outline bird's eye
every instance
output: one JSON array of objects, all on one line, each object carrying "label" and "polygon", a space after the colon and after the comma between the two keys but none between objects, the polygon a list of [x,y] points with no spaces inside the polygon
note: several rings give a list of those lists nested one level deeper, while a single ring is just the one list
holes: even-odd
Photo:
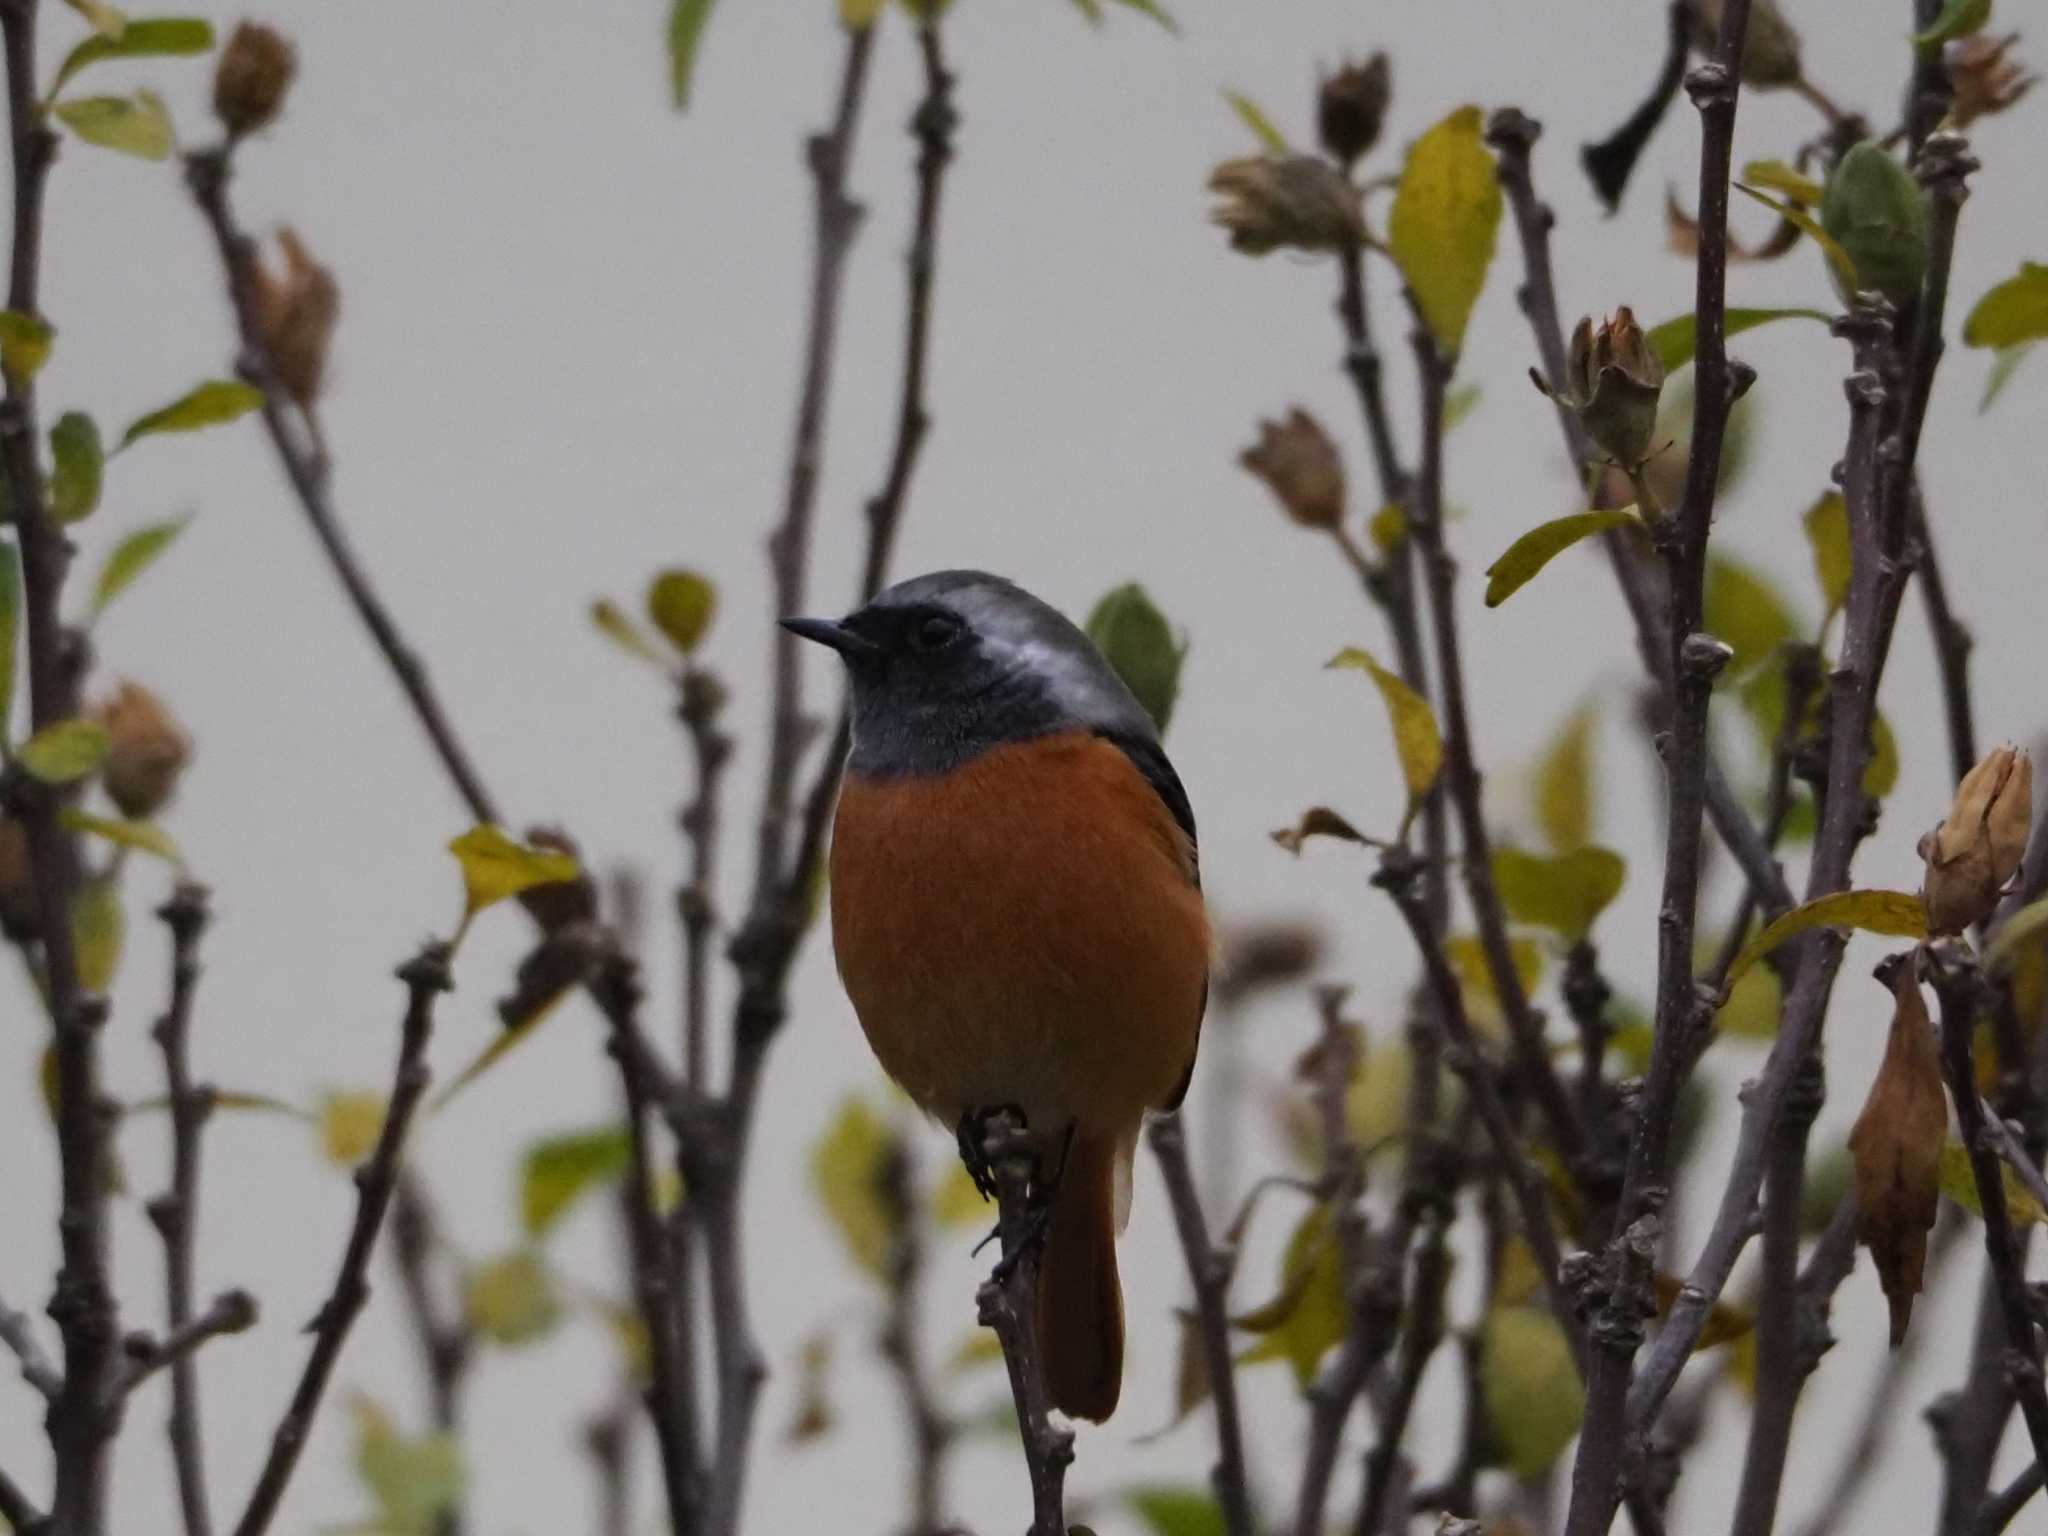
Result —
[{"label": "bird's eye", "polygon": [[921,619],[911,631],[912,649],[927,653],[939,651],[954,641],[961,633],[961,625],[955,619],[941,614],[934,614]]}]

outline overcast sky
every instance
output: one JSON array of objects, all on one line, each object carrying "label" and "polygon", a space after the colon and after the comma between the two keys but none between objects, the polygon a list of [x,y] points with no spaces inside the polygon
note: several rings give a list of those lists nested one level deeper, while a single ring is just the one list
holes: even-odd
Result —
[{"label": "overcast sky", "polygon": [[[729,0],[712,19],[689,115],[669,110],[654,0],[288,3],[266,13],[299,39],[304,71],[283,126],[246,152],[236,191],[254,228],[290,222],[339,277],[345,301],[326,419],[347,523],[505,806],[574,826],[592,861],[674,883],[685,767],[660,684],[590,633],[585,607],[677,562],[716,574],[724,602],[709,654],[735,687],[735,811],[751,808],[770,613],[760,544],[784,478],[809,235],[800,138],[824,119],[841,49],[826,0]],[[1652,320],[1691,306],[1690,268],[1664,251],[1657,205],[1667,181],[1690,203],[1697,119],[1680,104],[1617,221],[1599,217],[1576,170],[1574,146],[1613,127],[1656,68],[1662,6],[1474,0],[1180,0],[1178,37],[1124,12],[1093,32],[1063,0],[961,0],[947,23],[964,118],[945,213],[934,369],[936,424],[904,527],[900,572],[963,564],[1003,571],[1076,613],[1111,584],[1141,576],[1193,641],[1172,748],[1201,820],[1206,883],[1219,915],[1319,911],[1363,1013],[1382,1030],[1412,966],[1389,914],[1342,850],[1290,860],[1266,834],[1317,801],[1387,829],[1402,797],[1380,710],[1358,679],[1317,670],[1340,645],[1385,643],[1345,570],[1281,520],[1233,460],[1261,417],[1304,402],[1340,431],[1355,483],[1368,481],[1320,264],[1234,256],[1203,220],[1206,168],[1250,144],[1218,93],[1243,88],[1303,140],[1317,68],[1380,46],[1395,54],[1395,107],[1379,163],[1457,103],[1520,104],[1547,123],[1537,171],[1561,218],[1556,249],[1567,316],[1627,301]],[[389,972],[458,906],[446,841],[465,819],[319,556],[255,426],[148,444],[112,468],[104,508],[80,531],[84,570],[128,527],[191,510],[190,531],[97,631],[102,681],[130,674],[157,688],[197,736],[200,757],[168,822],[217,897],[194,1050],[206,1079],[295,1098],[385,1081],[402,994]],[[820,938],[804,952],[792,1021],[771,1063],[750,1197],[754,1298],[773,1361],[748,1529],[890,1531],[900,1517],[901,1426],[866,1342],[875,1306],[803,1186],[811,1138],[847,1092],[879,1085]],[[1574,504],[1549,407],[1531,391],[1507,232],[1462,365],[1485,390],[1449,465],[1475,718],[1497,823],[1526,818],[1516,771],[1578,700],[1633,679],[1633,650],[1604,565],[1574,554],[1500,612],[1480,607],[1475,575],[1519,531]],[[61,332],[42,398],[119,423],[230,367],[231,339],[212,250],[174,172],[68,142],[51,183],[46,306]],[[302,1357],[295,1329],[332,1279],[351,1192],[290,1124],[229,1114],[208,1133],[201,1292],[244,1284],[264,1301],[263,1331],[206,1352],[217,1504],[237,1506]],[[1985,740],[2040,731],[2038,559],[2048,365],[2024,371],[1989,418],[1975,414],[1988,359],[1957,349],[1944,367],[1923,462],[1957,603],[1978,632],[1979,725]],[[852,593],[862,500],[882,474],[894,397],[917,61],[898,15],[887,19],[851,182],[870,213],[853,259],[822,494],[813,606],[832,611]],[[514,1154],[531,1136],[602,1119],[616,1088],[580,1002],[420,1136],[415,1154],[465,1251],[488,1257],[515,1239]],[[587,1476],[572,1430],[606,1393],[609,1341],[583,1324],[524,1354],[486,1358],[472,1393],[475,1531],[497,1536],[587,1527]],[[1825,483],[1844,428],[1843,347],[1809,325],[1745,335],[1735,349],[1761,371],[1753,462],[1716,542],[1780,569],[1809,621],[1818,617],[1797,516]],[[1123,1251],[1134,1338],[1123,1412],[1081,1438],[1075,1492],[1201,1475],[1207,1422],[1135,1446],[1168,1412],[1170,1312],[1183,1280],[1150,1168]],[[1,1041],[0,1297],[39,1313],[54,1265],[53,1154],[33,1085],[44,1032],[27,991],[12,983]],[[2038,103],[1984,127],[1953,289],[1964,304],[2048,244],[2037,168]],[[384,1293],[359,1326],[279,1529],[304,1531],[359,1515],[341,1407],[359,1389],[418,1422],[413,1361]],[[1884,696],[1906,767],[1860,878],[1910,886],[1913,837],[1945,807],[1945,755],[1922,616],[1910,599]],[[1653,971],[1652,773],[1622,709],[1605,726],[1600,831],[1636,868],[1601,937],[1615,979],[1641,997]],[[1867,1269],[1851,1278],[1793,1452],[1789,1509],[1803,1513],[1874,1367],[1882,1306]],[[1888,122],[1906,60],[1904,3],[1856,16],[1815,0],[1789,6],[1828,91]],[[107,1053],[113,1089],[133,1099],[158,1091],[146,1031],[162,996],[161,873],[138,868]],[[432,1055],[444,1078],[489,1038],[523,925],[494,914],[464,951]],[[1886,1010],[1856,947],[1830,1023],[1830,1100],[1816,1144],[1839,1143],[1873,1067]],[[801,1451],[781,1447],[797,1340],[826,1323],[840,1329],[840,1431]],[[169,1483],[155,1390],[135,1402],[117,1473],[121,1528],[162,1519]],[[1015,1452],[981,1445],[958,1457],[955,1509],[984,1534],[1016,1529],[1025,1506]],[[1270,1492],[1291,1482],[1300,1412],[1281,1370],[1265,1368],[1250,1416]],[[159,1254],[134,1199],[117,1215],[118,1275],[136,1323],[157,1319]],[[1927,1432],[1910,1419],[1877,1483],[1908,1526],[1933,1504]],[[1831,304],[1817,258],[1731,273],[1735,302]],[[925,1321],[942,1353],[973,1323],[965,1240],[940,1262]],[[1737,160],[1783,154],[1813,126],[1805,107],[1744,99]],[[33,1396],[0,1380],[0,1462],[44,1486]],[[614,1284],[612,1232],[593,1210],[559,1234],[562,1268],[595,1287]],[[162,89],[190,142],[206,135],[202,66],[103,67]],[[1952,1286],[1919,1321],[1955,1343],[1909,1403],[1956,1381],[1973,1298]],[[1295,998],[1250,1024],[1260,1068],[1279,1072],[1312,1028]],[[1723,1459],[1683,1484],[1674,1529],[1715,1529],[1733,1486]],[[656,900],[650,1018],[667,1032],[677,968]],[[122,1141],[143,1192],[156,1186],[160,1131],[137,1124]],[[1274,1264],[1265,1242],[1248,1260],[1241,1299],[1263,1296]],[[48,5],[45,73],[79,25]],[[998,1394],[993,1375],[947,1385],[962,1412]]]}]

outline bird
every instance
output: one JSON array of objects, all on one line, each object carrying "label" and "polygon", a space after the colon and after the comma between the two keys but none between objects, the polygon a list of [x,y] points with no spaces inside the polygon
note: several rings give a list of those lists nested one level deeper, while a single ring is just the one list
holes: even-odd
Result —
[{"label": "bird", "polygon": [[1194,812],[1151,718],[1086,634],[1051,606],[1007,579],[977,570],[945,570],[898,582],[843,619],[787,618],[783,627],[840,655],[849,678],[851,740],[829,854],[830,913],[836,966],[874,1055],[916,1104],[969,1141],[970,1117],[1002,1106],[1018,1109],[1055,1171],[1041,1242],[1035,1313],[1050,1403],[1069,1418],[1107,1420],[1120,1398],[1125,1320],[1115,1247],[1128,1213],[1136,1142],[1149,1112],[1177,1109],[1192,1080],[1213,944],[1201,888]]}]

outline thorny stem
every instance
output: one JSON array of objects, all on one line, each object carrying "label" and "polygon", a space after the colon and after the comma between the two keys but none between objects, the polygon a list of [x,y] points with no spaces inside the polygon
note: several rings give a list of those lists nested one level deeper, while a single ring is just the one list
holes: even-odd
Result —
[{"label": "thorny stem", "polygon": [[312,1322],[313,1347],[242,1515],[234,1528],[234,1536],[260,1536],[268,1529],[297,1464],[322,1397],[352,1325],[369,1296],[368,1267],[396,1189],[407,1131],[431,1079],[426,1057],[437,997],[453,988],[448,945],[433,941],[397,972],[409,992],[399,1051],[384,1121],[371,1157],[356,1170],[357,1211],[334,1287]]},{"label": "thorny stem", "polygon": [[347,537],[331,498],[331,471],[311,413],[296,413],[279,380],[263,326],[256,245],[237,223],[229,197],[234,139],[188,156],[185,166],[189,188],[213,235],[225,271],[240,341],[239,372],[263,394],[264,425],[303,512],[349,599],[390,668],[466,807],[478,822],[497,823],[501,817],[459,739],[419,655],[406,640]]},{"label": "thorny stem", "polygon": [[997,1185],[1001,1261],[976,1294],[980,1322],[996,1333],[1007,1365],[1032,1492],[1034,1516],[1028,1536],[1066,1536],[1063,1495],[1065,1472],[1073,1457],[1073,1434],[1053,1421],[1036,1324],[1036,1300],[1040,1263],[1041,1190],[1037,1189],[1039,1149],[1019,1116],[1007,1109],[987,1115],[982,1132],[982,1156]]},{"label": "thorny stem", "polygon": [[1444,394],[1450,366],[1419,316],[1413,339],[1421,380],[1423,449],[1408,523],[1418,549],[1429,594],[1445,748],[1444,787],[1458,821],[1461,844],[1460,869],[1479,930],[1481,946],[1514,1043],[1518,1069],[1557,1149],[1568,1161],[1580,1150],[1581,1131],[1543,1039],[1542,1020],[1532,1007],[1515,966],[1503,909],[1494,882],[1490,844],[1467,710],[1454,599],[1456,565],[1445,544],[1442,526],[1442,455]]},{"label": "thorny stem", "polygon": [[[61,1193],[61,1263],[49,1309],[63,1336],[64,1382],[47,1420],[57,1470],[50,1520],[66,1536],[98,1536],[104,1527],[108,1448],[119,1423],[119,1405],[109,1396],[120,1332],[117,1301],[111,1289],[105,1161],[113,1111],[101,1093],[99,1039],[107,1002],[80,985],[71,926],[71,898],[78,881],[76,840],[58,822],[60,793],[48,785],[23,784],[17,809],[26,830],[54,1049]],[[22,570],[32,728],[39,729],[76,714],[82,643],[63,629],[59,601],[72,549],[45,506],[33,379],[9,368],[0,413],[0,469],[15,522]],[[57,142],[35,98],[37,0],[6,0],[0,7],[0,45],[4,45],[14,208],[6,308],[38,319],[45,186]]]},{"label": "thorny stem", "polygon": [[1195,1314],[1216,1417],[1217,1459],[1210,1478],[1228,1536],[1253,1536],[1256,1529],[1250,1480],[1243,1439],[1229,1329],[1228,1294],[1236,1263],[1235,1246],[1212,1243],[1189,1162],[1181,1111],[1154,1118],[1148,1134],[1164,1180],[1195,1298]]},{"label": "thorny stem", "polygon": [[[436,1431],[452,1435],[460,1430],[462,1398],[474,1352],[476,1337],[459,1310],[452,1315],[436,1293],[431,1273],[436,1249],[441,1246],[435,1214],[416,1173],[401,1168],[391,1215],[391,1247],[408,1321],[417,1345],[428,1386],[430,1421]],[[460,1536],[463,1526],[460,1501],[452,1501],[436,1516],[436,1536]]]},{"label": "thorny stem", "polygon": [[938,1536],[944,1522],[946,1459],[961,1427],[940,1405],[921,1340],[926,1264],[925,1235],[918,1203],[914,1157],[907,1136],[894,1137],[878,1181],[892,1239],[886,1263],[887,1308],[877,1341],[879,1351],[892,1369],[911,1429],[909,1536]]},{"label": "thorny stem", "polygon": [[[211,1089],[194,1085],[188,1059],[193,1002],[200,973],[198,946],[209,920],[208,894],[202,886],[183,880],[157,912],[173,937],[170,1003],[151,1031],[163,1057],[172,1142],[172,1172],[169,1190],[150,1202],[147,1214],[159,1233],[164,1250],[167,1327],[174,1332],[190,1324],[193,1313],[194,1230],[198,1209],[201,1132],[214,1107]],[[212,1529],[205,1469],[196,1364],[183,1357],[171,1365],[171,1406],[168,1431],[186,1536],[210,1536]]]},{"label": "thorny stem", "polygon": [[1664,881],[1658,916],[1658,976],[1651,1061],[1638,1102],[1615,1230],[1618,1234],[1605,1260],[1613,1284],[1604,1310],[1593,1319],[1585,1430],[1574,1466],[1566,1536],[1602,1536],[1612,1521],[1630,1451],[1625,1422],[1633,1356],[1642,1339],[1635,1298],[1618,1283],[1628,1234],[1645,1218],[1654,1221],[1666,1195],[1671,1130],[1699,1032],[1710,1026],[1711,1012],[1694,983],[1693,966],[1707,770],[1708,716],[1713,680],[1731,653],[1704,630],[1704,589],[1707,549],[1727,415],[1752,376],[1729,363],[1724,342],[1729,182],[1748,0],[1726,0],[1714,57],[1688,74],[1686,85],[1701,118],[1696,299],[1695,409],[1686,482],[1681,505],[1660,536],[1666,563],[1668,615],[1664,628],[1663,675],[1671,681],[1667,740],[1660,743],[1668,784]]}]

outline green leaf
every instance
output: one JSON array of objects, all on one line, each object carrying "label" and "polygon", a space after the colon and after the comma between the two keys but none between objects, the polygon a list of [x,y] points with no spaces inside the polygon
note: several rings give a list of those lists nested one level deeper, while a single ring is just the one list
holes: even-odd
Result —
[{"label": "green leaf", "polygon": [[47,361],[54,341],[54,329],[40,317],[13,310],[0,311],[0,366],[9,377],[25,380],[33,378]]},{"label": "green leaf", "polygon": [[117,33],[93,35],[74,47],[66,57],[47,95],[54,98],[79,71],[97,61],[116,58],[186,56],[204,53],[214,46],[214,31],[208,20],[191,17],[161,17],[130,19]]},{"label": "green leaf", "polygon": [[1743,948],[1729,972],[1728,983],[1731,988],[1751,966],[1792,936],[1821,927],[1850,929],[1903,938],[1924,939],[1927,933],[1925,909],[1918,894],[1888,890],[1855,890],[1827,895],[1792,909],[1768,925]]},{"label": "green leaf", "polygon": [[450,1082],[431,1103],[431,1109],[436,1112],[446,1108],[463,1090],[523,1043],[551,1016],[569,989],[565,988],[512,1027],[503,1029]]},{"label": "green leaf", "polygon": [[1779,160],[1749,161],[1743,168],[1740,179],[1752,185],[1783,194],[1792,200],[1807,207],[1817,206],[1822,200],[1824,191],[1823,185]]},{"label": "green leaf", "polygon": [[444,1512],[455,1508],[462,1498],[465,1479],[460,1445],[450,1432],[437,1432],[414,1439],[403,1437],[389,1419],[371,1400],[358,1396],[354,1405],[357,1433],[356,1469],[376,1505],[376,1519],[363,1523],[378,1536],[432,1536]]},{"label": "green leaf", "polygon": [[561,1307],[552,1277],[539,1255],[522,1248],[470,1271],[464,1286],[465,1319],[485,1338],[503,1347],[518,1347],[544,1338],[561,1318]]},{"label": "green leaf", "polygon": [[1431,706],[1399,677],[1383,668],[1368,652],[1352,646],[1338,653],[1326,666],[1336,668],[1366,670],[1380,691],[1392,726],[1397,753],[1411,801],[1418,801],[1428,794],[1441,768],[1444,747]]},{"label": "green leaf", "polygon": [[534,1238],[543,1237],[583,1193],[623,1176],[631,1164],[630,1136],[624,1127],[614,1125],[550,1136],[530,1143],[523,1154],[520,1182],[521,1213],[525,1233]]},{"label": "green leaf", "polygon": [[[1691,311],[1652,327],[1645,338],[1668,372],[1674,372],[1692,362],[1697,350],[1697,315]],[[1730,337],[1765,324],[1788,318],[1804,318],[1828,324],[1833,317],[1818,309],[1798,307],[1778,308],[1738,308],[1728,308],[1725,314],[1725,335]]]},{"label": "green leaf", "polygon": [[1614,900],[1626,878],[1626,862],[1617,854],[1605,848],[1587,846],[1551,858],[1504,846],[1493,855],[1493,873],[1506,912],[1513,921],[1552,928],[1571,941],[1584,938],[1601,912]]},{"label": "green leaf", "polygon": [[2048,933],[2048,897],[2042,897],[2028,903],[1999,924],[1986,949],[1984,959],[1987,967],[1997,973],[2012,969],[2022,950]]},{"label": "green leaf", "polygon": [[1177,26],[1172,17],[1157,0],[1110,0],[1114,3],[1148,17],[1170,32],[1177,32]]},{"label": "green leaf", "polygon": [[[1820,224],[1838,243],[1856,272],[1856,287],[1877,290],[1899,307],[1919,299],[1929,259],[1927,197],[1919,182],[1901,162],[1874,141],[1864,141],[1847,150],[1832,168],[1820,208]],[[1847,303],[1855,290],[1842,286],[1840,295]]]},{"label": "green leaf", "polygon": [[189,517],[148,524],[126,536],[110,553],[99,574],[92,599],[91,612],[95,618],[148,568],[182,532],[189,521]]},{"label": "green leaf", "polygon": [[883,1198],[882,1177],[894,1137],[889,1127],[864,1099],[849,1095],[813,1148],[811,1159],[812,1186],[856,1264],[878,1279],[884,1277],[891,1236],[892,1218]]},{"label": "green leaf", "polygon": [[1989,20],[1992,9],[1992,0],[1947,0],[1931,26],[1913,37],[1913,42],[1921,48],[1937,48],[1948,42],[1969,36],[1980,30]]},{"label": "green leaf", "polygon": [[1237,115],[1258,140],[1267,153],[1277,156],[1286,156],[1292,153],[1287,140],[1263,110],[1248,95],[1232,90],[1224,90],[1224,97]]},{"label": "green leaf", "polygon": [[1883,799],[1895,786],[1899,775],[1900,759],[1896,737],[1888,721],[1881,713],[1876,713],[1871,722],[1871,753],[1864,772],[1863,786],[1864,794],[1875,799]]},{"label": "green leaf", "polygon": [[1978,408],[1980,413],[1986,411],[2008,383],[2020,364],[2037,346],[2038,342],[2028,341],[1999,349],[1995,355]]},{"label": "green leaf", "polygon": [[667,31],[667,43],[672,104],[676,110],[687,109],[689,101],[696,58],[715,0],[673,0]]},{"label": "green leaf", "polygon": [[1534,772],[1535,811],[1539,827],[1553,850],[1565,854],[1585,845],[1593,835],[1593,806],[1598,800],[1597,767],[1593,753],[1598,717],[1597,706],[1589,702],[1575,709],[1536,764]]},{"label": "green leaf", "polygon": [[887,0],[839,0],[840,19],[843,25],[852,30],[862,30],[874,23],[884,8]]},{"label": "green leaf", "polygon": [[75,411],[63,414],[50,430],[53,469],[48,486],[51,513],[60,524],[80,521],[97,509],[101,493],[104,456],[97,425],[89,415]]},{"label": "green leaf", "polygon": [[478,913],[500,901],[537,886],[574,881],[582,872],[575,856],[556,849],[533,846],[515,841],[495,826],[481,824],[451,841],[447,848],[459,861],[465,888],[465,924]]},{"label": "green leaf", "polygon": [[124,450],[143,437],[157,434],[187,432],[233,421],[263,405],[262,392],[247,384],[230,380],[213,380],[201,383],[176,400],[138,419],[127,428],[116,451]]},{"label": "green leaf", "polygon": [[1769,196],[1752,186],[1736,181],[1736,189],[1774,211],[1814,241],[1825,257],[1839,289],[1844,293],[1853,294],[1859,286],[1855,265],[1840,243],[1822,227],[1818,220],[1797,204]]},{"label": "green leaf", "polygon": [[11,540],[0,540],[0,738],[10,737],[11,709],[15,687],[19,613],[21,601],[21,576],[19,550]]},{"label": "green leaf", "polygon": [[123,847],[149,853],[180,869],[184,867],[182,855],[169,835],[152,823],[136,820],[107,818],[89,814],[74,807],[63,807],[59,817],[61,824],[72,830],[98,836]]},{"label": "green leaf", "polygon": [[1493,1306],[1486,1315],[1481,1340],[1481,1383],[1484,1402],[1497,1442],[1510,1469],[1520,1478],[1533,1479],[1546,1473],[1578,1432],[1584,1413],[1584,1392],[1568,1344],[1549,1312],[1527,1304]]},{"label": "green leaf", "polygon": [[672,569],[659,572],[649,585],[645,605],[648,618],[684,656],[694,652],[708,631],[716,611],[717,593],[714,584],[700,573],[684,569]]},{"label": "green leaf", "polygon": [[1450,432],[1465,419],[1478,404],[1482,393],[1482,386],[1475,380],[1449,390],[1445,397],[1442,410],[1442,428],[1445,433]]},{"label": "green leaf", "polygon": [[1483,286],[1493,255],[1502,202],[1493,156],[1483,144],[1481,112],[1474,106],[1463,106],[1424,133],[1410,149],[1397,188],[1387,230],[1391,252],[1443,354],[1454,355],[1460,350],[1469,317]]},{"label": "green leaf", "polygon": [[1088,636],[1150,716],[1158,730],[1164,734],[1176,702],[1188,645],[1176,637],[1170,624],[1140,584],[1133,582],[1112,589],[1094,606],[1084,627]]},{"label": "green leaf", "polygon": [[66,0],[67,5],[85,19],[97,34],[111,38],[118,38],[128,24],[125,15],[118,9],[102,0]]},{"label": "green leaf", "polygon": [[51,112],[85,142],[152,161],[168,159],[176,140],[167,108],[156,93],[143,88],[130,97],[104,96],[81,98],[55,104]]},{"label": "green leaf", "polygon": [[1291,1236],[1284,1255],[1279,1292],[1271,1302],[1233,1320],[1238,1328],[1263,1335],[1259,1343],[1241,1356],[1241,1363],[1249,1364],[1283,1358],[1291,1364],[1297,1382],[1304,1390],[1313,1381],[1319,1361],[1343,1338],[1348,1318],[1339,1248],[1327,1208],[1319,1204],[1309,1209]]},{"label": "green leaf", "polygon": [[91,992],[106,992],[118,970],[125,933],[125,919],[117,883],[110,879],[87,879],[80,884],[72,898],[71,913],[76,974],[80,987]]},{"label": "green leaf", "polygon": [[71,783],[92,773],[100,766],[109,748],[109,737],[104,727],[97,722],[82,718],[73,718],[53,723],[37,732],[16,750],[16,759],[28,773],[45,783],[58,785]]},{"label": "green leaf", "polygon": [[1751,1040],[1767,1040],[1776,1038],[1782,1018],[1782,983],[1768,967],[1752,967],[1729,987],[1727,999],[1715,1013],[1715,1027],[1722,1035]]},{"label": "green leaf", "polygon": [[[1504,1032],[1506,1019],[1494,973],[1480,938],[1468,933],[1449,936],[1445,942],[1445,958],[1458,980],[1464,1008],[1476,1031],[1497,1038]],[[1530,937],[1516,937],[1510,941],[1510,958],[1521,990],[1525,996],[1535,991],[1544,971],[1544,949]]]},{"label": "green leaf", "polygon": [[1824,493],[1804,514],[1803,522],[1812,552],[1816,575],[1829,617],[1839,611],[1846,601],[1852,570],[1852,550],[1846,504],[1840,492],[1831,490]]},{"label": "green leaf", "polygon": [[[1982,1219],[1983,1208],[1968,1151],[1960,1142],[1952,1139],[1944,1142],[1938,1166],[1938,1185],[1941,1193],[1973,1216]],[[2023,1228],[2048,1220],[2048,1212],[2023,1184],[2016,1173],[2001,1160],[2000,1167],[2009,1217],[2016,1227]]]},{"label": "green leaf", "polygon": [[387,1110],[386,1100],[381,1094],[366,1091],[324,1093],[316,1106],[314,1121],[323,1156],[333,1166],[344,1169],[354,1168],[370,1156],[380,1137]]},{"label": "green leaf", "polygon": [[1133,1488],[1124,1495],[1131,1510],[1154,1536],[1226,1536],[1227,1527],[1217,1498],[1205,1489],[1193,1486],[1152,1485]]},{"label": "green leaf", "polygon": [[1623,526],[1640,526],[1640,519],[1634,507],[1622,509],[1585,511],[1550,520],[1522,534],[1487,568],[1488,582],[1484,601],[1489,608],[1500,606],[1560,553],[1581,540]]},{"label": "green leaf", "polygon": [[1798,635],[1799,629],[1782,597],[1762,574],[1739,562],[1717,555],[1709,557],[1704,596],[1704,618],[1709,632],[1729,645],[1734,653],[1730,670],[1740,673]]},{"label": "green leaf", "polygon": [[1383,554],[1391,554],[1407,535],[1406,514],[1398,504],[1389,504],[1381,507],[1368,521],[1368,533],[1376,548]]},{"label": "green leaf", "polygon": [[1970,347],[2004,349],[2048,336],[2048,265],[2024,260],[2018,273],[1988,290],[1972,308],[1962,327],[1963,342]]}]

